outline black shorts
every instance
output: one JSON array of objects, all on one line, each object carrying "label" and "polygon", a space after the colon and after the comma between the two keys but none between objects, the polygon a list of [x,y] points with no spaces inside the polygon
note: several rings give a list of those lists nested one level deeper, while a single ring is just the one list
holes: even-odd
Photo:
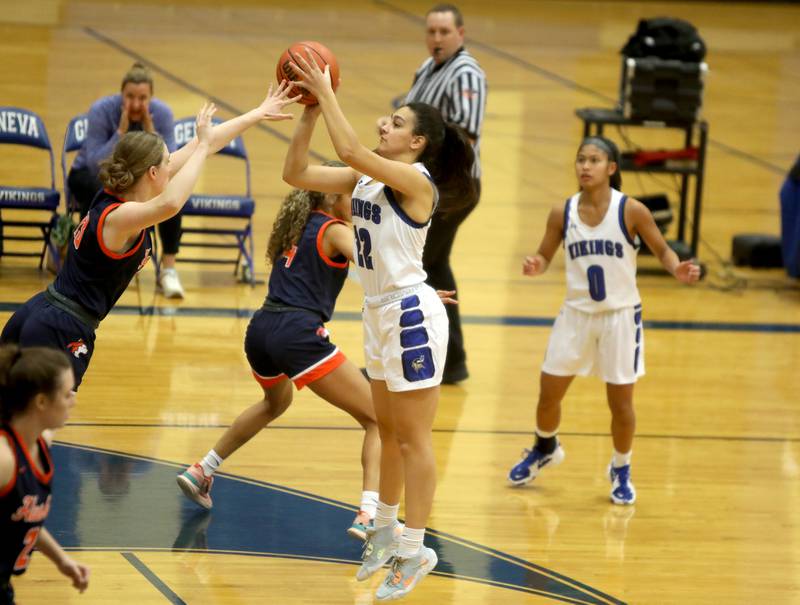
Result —
[{"label": "black shorts", "polygon": [[11,316],[0,335],[0,343],[14,343],[21,347],[42,346],[60,349],[67,353],[72,363],[76,383],[75,387],[76,391],[87,369],[94,349],[95,337],[94,330],[70,314],[52,305],[41,292],[30,299]]},{"label": "black shorts", "polygon": [[288,377],[294,382],[298,389],[328,374],[342,364],[347,359],[336,346],[330,342],[329,334],[320,317],[311,311],[297,310],[274,311],[261,309],[254,314],[248,327],[245,340],[245,351],[255,378],[265,388],[271,387]]},{"label": "black shorts", "polygon": [[6,576],[0,578],[0,605],[14,605],[14,592],[12,587],[10,583],[10,577]]}]

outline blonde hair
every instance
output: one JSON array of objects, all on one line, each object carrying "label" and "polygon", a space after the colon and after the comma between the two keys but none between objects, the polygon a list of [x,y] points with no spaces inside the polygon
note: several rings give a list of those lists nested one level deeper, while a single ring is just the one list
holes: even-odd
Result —
[{"label": "blonde hair", "polygon": [[139,61],[135,62],[122,79],[121,90],[129,83],[139,84],[144,83],[149,84],[151,95],[153,94],[154,84],[150,70],[143,64]]},{"label": "blonde hair", "polygon": [[105,188],[117,193],[123,193],[131,188],[138,180],[152,166],[157,166],[161,163],[164,153],[164,140],[160,135],[143,131],[135,131],[124,134],[117,143],[111,155],[100,163],[99,177]]}]

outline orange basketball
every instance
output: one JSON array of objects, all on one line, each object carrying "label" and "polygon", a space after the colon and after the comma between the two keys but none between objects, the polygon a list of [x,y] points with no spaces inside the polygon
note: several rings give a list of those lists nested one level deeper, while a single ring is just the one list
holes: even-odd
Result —
[{"label": "orange basketball", "polygon": [[[329,65],[332,85],[334,92],[338,86],[339,78],[339,67],[335,55],[326,47],[317,41],[304,41],[292,44],[281,56],[277,64],[276,75],[279,84],[283,79],[295,81],[298,79],[289,64],[292,60],[299,65],[297,58],[298,54],[307,60],[309,52],[320,68],[324,70],[325,65]],[[298,86],[293,93],[300,94],[302,91],[302,97],[298,102],[304,105],[312,105],[317,103],[316,99],[310,92],[301,90]]]}]

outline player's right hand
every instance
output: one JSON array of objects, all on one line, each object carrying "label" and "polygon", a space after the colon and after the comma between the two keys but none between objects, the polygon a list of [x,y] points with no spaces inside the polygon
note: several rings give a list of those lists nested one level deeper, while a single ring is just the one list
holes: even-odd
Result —
[{"label": "player's right hand", "polygon": [[213,129],[212,118],[217,109],[214,103],[206,102],[197,114],[196,121],[196,133],[199,142],[210,145],[213,137]]},{"label": "player's right hand", "polygon": [[534,276],[543,272],[544,268],[544,263],[542,257],[538,255],[533,256],[526,256],[523,263],[523,275]]}]

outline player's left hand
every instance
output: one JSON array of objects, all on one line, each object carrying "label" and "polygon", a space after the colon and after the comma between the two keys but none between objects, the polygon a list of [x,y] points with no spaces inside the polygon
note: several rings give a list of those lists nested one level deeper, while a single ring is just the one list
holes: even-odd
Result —
[{"label": "player's left hand", "polygon": [[682,282],[688,284],[696,282],[700,279],[701,269],[694,259],[688,260],[680,263],[676,266],[674,274],[677,279]]},{"label": "player's left hand", "polygon": [[82,593],[88,587],[90,571],[88,567],[79,563],[68,557],[67,557],[57,566],[60,572],[72,580],[72,585]]}]

